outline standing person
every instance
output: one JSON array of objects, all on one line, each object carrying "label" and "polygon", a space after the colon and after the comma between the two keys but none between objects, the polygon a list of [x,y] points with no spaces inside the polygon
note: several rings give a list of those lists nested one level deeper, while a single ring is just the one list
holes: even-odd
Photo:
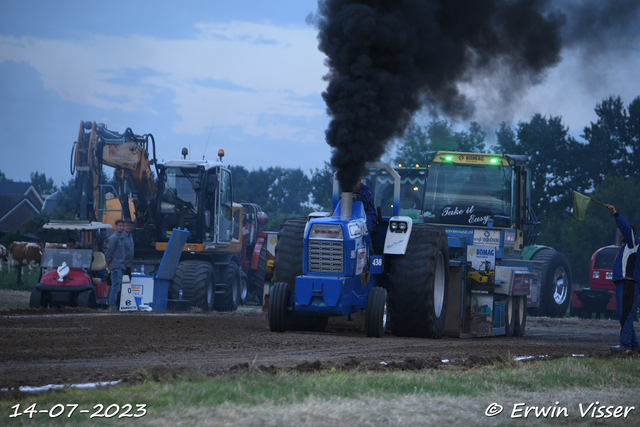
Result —
[{"label": "standing person", "polygon": [[134,244],[132,235],[133,221],[130,219],[126,219],[125,222],[123,236],[124,236],[125,252],[125,262],[126,270],[124,274],[128,275],[131,279],[132,265],[134,257]]},{"label": "standing person", "polygon": [[613,280],[616,285],[616,307],[621,327],[620,340],[619,344],[611,347],[611,350],[634,350],[640,347],[633,324],[633,313],[636,309],[636,301],[639,290],[640,276],[640,260],[637,260],[637,250],[640,243],[640,239],[636,234],[636,230],[633,225],[629,225],[625,218],[617,212],[613,205],[604,205],[614,215],[616,223],[621,233],[623,245],[615,259],[613,271]]},{"label": "standing person", "polygon": [[107,266],[107,270],[111,276],[111,285],[109,291],[108,299],[109,311],[118,311],[118,294],[121,290],[122,278],[123,273],[126,267],[125,262],[125,254],[126,252],[124,240],[124,220],[117,220],[115,223],[115,232],[107,240],[107,248],[105,254],[105,258]]}]

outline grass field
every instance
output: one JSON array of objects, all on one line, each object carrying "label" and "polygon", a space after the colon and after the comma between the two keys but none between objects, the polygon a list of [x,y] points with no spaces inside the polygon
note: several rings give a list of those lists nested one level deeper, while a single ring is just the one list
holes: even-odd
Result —
[{"label": "grass field", "polygon": [[31,292],[35,287],[39,279],[40,270],[36,269],[32,274],[28,274],[28,269],[25,268],[21,278],[21,284],[17,285],[17,272],[7,272],[5,267],[4,271],[0,271],[0,311],[12,309],[25,309],[29,308],[29,296]]},{"label": "grass field", "polygon": [[[144,382],[86,390],[69,389],[39,395],[4,392],[0,404],[0,425],[66,426],[134,424],[140,426],[289,426],[382,426],[445,425],[449,426],[504,425],[640,425],[640,365],[637,358],[602,360],[573,358],[534,363],[506,362],[464,372],[425,371],[384,373],[327,371],[316,374],[299,374],[292,372],[264,373],[256,370],[209,379],[192,372],[179,378],[164,378],[160,375],[140,371]],[[53,412],[33,413],[30,419],[28,408]],[[489,418],[485,413],[498,413]],[[90,410],[83,415],[79,410]]]},{"label": "grass field", "polygon": [[17,271],[10,272],[6,271],[6,265],[0,273],[0,290],[12,290],[29,291],[33,290],[39,279],[40,269],[34,269],[33,273],[29,274],[28,268],[24,268],[20,285],[17,284]]}]

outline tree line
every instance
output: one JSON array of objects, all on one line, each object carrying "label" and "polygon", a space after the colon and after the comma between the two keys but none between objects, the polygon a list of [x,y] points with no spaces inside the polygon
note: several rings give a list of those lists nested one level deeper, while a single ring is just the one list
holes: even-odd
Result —
[{"label": "tree line", "polygon": [[[553,247],[565,254],[571,263],[574,282],[587,284],[590,255],[599,247],[615,243],[617,233],[614,221],[605,209],[597,205],[590,207],[584,221],[577,221],[571,216],[572,192],[577,191],[603,202],[615,205],[631,224],[640,224],[640,203],[637,198],[640,180],[640,170],[637,166],[640,159],[640,96],[636,98],[626,107],[620,97],[610,96],[595,106],[597,120],[584,128],[579,141],[570,135],[560,116],[555,117],[536,114],[527,122],[520,122],[513,128],[503,122],[496,132],[497,144],[491,148],[486,146],[486,134],[477,122],[470,122],[468,130],[456,131],[447,120],[433,120],[424,127],[415,123],[407,128],[403,137],[396,142],[394,163],[406,164],[426,164],[426,153],[440,150],[518,154],[528,156],[533,179],[532,204],[541,224],[540,235],[536,243]],[[331,206],[333,168],[326,161],[324,166],[305,173],[301,168],[285,168],[277,166],[249,170],[242,166],[231,166],[235,202],[257,203],[270,218],[267,229],[276,232],[284,219],[296,216],[304,216],[315,210],[329,210]],[[49,217],[73,218],[78,195],[73,178],[59,188],[43,173],[33,172],[30,179],[38,191],[45,194],[60,190],[62,194],[61,203],[52,215],[44,214],[25,223],[28,233],[34,233]],[[0,170],[0,181],[9,179]],[[102,183],[110,181],[103,172]]]}]

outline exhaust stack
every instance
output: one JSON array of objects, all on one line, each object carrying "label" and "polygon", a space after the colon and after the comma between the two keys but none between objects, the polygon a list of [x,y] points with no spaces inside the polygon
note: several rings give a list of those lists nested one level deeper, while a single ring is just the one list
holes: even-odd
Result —
[{"label": "exhaust stack", "polygon": [[341,220],[349,220],[352,215],[352,198],[353,192],[342,192],[341,199]]}]

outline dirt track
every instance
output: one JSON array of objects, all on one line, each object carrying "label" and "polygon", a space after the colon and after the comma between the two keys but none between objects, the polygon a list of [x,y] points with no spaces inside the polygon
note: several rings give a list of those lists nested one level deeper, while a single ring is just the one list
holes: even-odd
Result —
[{"label": "dirt track", "polygon": [[619,327],[615,320],[528,318],[525,338],[502,337],[465,339],[445,338],[437,340],[398,337],[388,334],[382,339],[367,338],[364,333],[356,330],[332,330],[322,333],[299,332],[271,333],[257,308],[242,308],[236,313],[107,313],[75,309],[13,310],[0,314],[0,389],[24,385],[35,386],[121,380],[134,381],[145,375],[161,376],[193,371],[209,375],[223,374],[253,367],[270,371],[281,369],[309,370],[330,368],[383,370],[392,369],[465,369],[502,359],[526,356],[553,358],[576,355],[601,358],[618,357],[640,357],[638,352],[622,355],[611,352],[608,346],[617,342]]}]

